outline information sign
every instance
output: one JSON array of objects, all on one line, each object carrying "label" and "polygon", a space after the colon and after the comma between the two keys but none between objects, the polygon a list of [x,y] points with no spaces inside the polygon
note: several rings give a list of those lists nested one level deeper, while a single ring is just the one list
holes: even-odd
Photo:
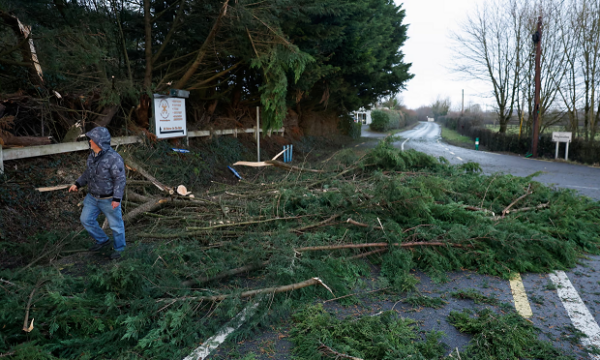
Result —
[{"label": "information sign", "polygon": [[553,132],[552,135],[552,141],[556,143],[555,158],[558,158],[559,146],[560,143],[562,142],[566,143],[565,156],[565,160],[568,160],[569,143],[571,142],[572,138],[572,133],[570,132]]},{"label": "information sign", "polygon": [[187,136],[186,116],[185,103],[185,99],[181,98],[170,97],[158,94],[154,94],[154,102],[153,106],[155,133],[158,139],[169,138],[183,137]]},{"label": "information sign", "polygon": [[555,142],[571,142],[572,138],[572,133],[570,132],[553,132],[552,135],[552,141]]}]

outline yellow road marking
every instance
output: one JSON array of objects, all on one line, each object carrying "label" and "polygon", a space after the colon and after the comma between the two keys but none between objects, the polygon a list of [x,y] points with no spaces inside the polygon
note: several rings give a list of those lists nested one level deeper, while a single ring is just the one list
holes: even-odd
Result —
[{"label": "yellow road marking", "polygon": [[533,315],[522,280],[521,276],[517,273],[515,277],[510,281],[510,285],[514,301],[515,307],[518,313],[525,318],[529,318]]}]

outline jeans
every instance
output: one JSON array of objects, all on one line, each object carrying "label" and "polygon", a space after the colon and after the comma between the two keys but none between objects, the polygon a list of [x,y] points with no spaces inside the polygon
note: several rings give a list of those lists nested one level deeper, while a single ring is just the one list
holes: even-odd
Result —
[{"label": "jeans", "polygon": [[106,217],[113,233],[114,241],[114,250],[118,252],[123,251],[126,245],[124,223],[122,217],[121,204],[115,209],[112,208],[112,198],[108,199],[97,199],[88,193],[84,200],[84,206],[80,218],[81,223],[98,245],[109,241],[109,238],[99,225],[97,219],[101,211]]}]

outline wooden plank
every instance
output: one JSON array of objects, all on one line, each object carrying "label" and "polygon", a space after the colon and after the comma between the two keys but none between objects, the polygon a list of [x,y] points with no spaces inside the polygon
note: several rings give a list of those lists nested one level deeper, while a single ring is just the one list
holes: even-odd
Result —
[{"label": "wooden plank", "polygon": [[25,147],[21,148],[17,148],[5,149],[3,155],[3,161],[20,159],[41,156],[80,151],[88,149],[89,147],[87,142],[71,142],[69,143],[53,144],[49,145]]},{"label": "wooden plank", "polygon": [[[5,149],[0,151],[0,173],[2,173],[3,161],[15,160],[20,159],[57,154],[88,150],[89,148],[87,141],[73,142],[47,145]],[[116,137],[111,139],[111,145],[113,146],[129,144],[141,142],[140,138],[136,136],[127,136],[125,137]],[[211,132],[207,130],[189,131],[187,137],[203,137],[210,136]],[[234,135],[235,129],[227,129],[225,130],[217,130],[213,131],[213,135]],[[256,133],[253,127],[248,129],[238,129],[238,133]],[[284,133],[284,128],[272,131],[278,133]],[[262,129],[258,131],[262,132]]]},{"label": "wooden plank", "polygon": [[[37,146],[19,148],[5,149],[3,153],[3,161],[28,158],[33,157],[80,151],[88,150],[89,146],[87,142],[83,141],[81,142],[74,142]],[[139,138],[135,136],[129,136],[127,137],[117,137],[111,139],[111,146],[128,144],[140,142]]]},{"label": "wooden plank", "polygon": [[188,137],[190,138],[195,137],[199,137],[210,136],[210,131],[204,130],[199,130],[195,131],[189,131],[188,133]]}]

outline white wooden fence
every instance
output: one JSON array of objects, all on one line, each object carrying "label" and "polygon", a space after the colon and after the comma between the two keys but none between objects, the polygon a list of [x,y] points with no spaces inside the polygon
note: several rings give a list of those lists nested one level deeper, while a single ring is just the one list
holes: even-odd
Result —
[{"label": "white wooden fence", "polygon": [[[0,146],[0,174],[4,174],[4,161],[13,160],[73,152],[86,150],[90,149],[87,141],[73,142],[46,145],[4,149]],[[227,135],[232,135],[236,137],[240,133],[252,133],[256,134],[256,127],[249,129],[204,130],[194,131],[189,131],[187,138]],[[115,137],[111,139],[111,146],[137,143],[143,140],[137,136],[127,136],[125,137]],[[284,133],[284,128],[270,131],[269,134],[274,133]],[[260,129],[259,133],[264,130]]]}]

